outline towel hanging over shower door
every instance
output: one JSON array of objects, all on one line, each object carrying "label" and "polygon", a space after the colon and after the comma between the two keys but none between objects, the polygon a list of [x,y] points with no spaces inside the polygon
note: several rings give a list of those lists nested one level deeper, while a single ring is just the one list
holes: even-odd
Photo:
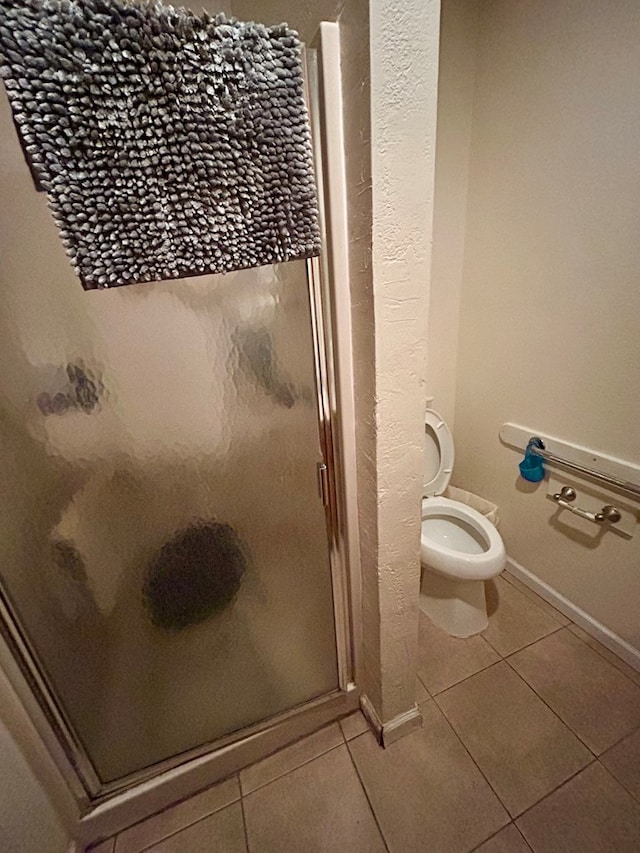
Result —
[{"label": "towel hanging over shower door", "polygon": [[286,25],[270,27],[192,12],[155,2],[143,3],[126,0],[29,0],[16,6],[15,0],[0,0],[0,68],[28,160],[47,197],[68,255],[86,290],[227,271],[318,255],[321,248],[308,114],[304,96],[300,40]]}]

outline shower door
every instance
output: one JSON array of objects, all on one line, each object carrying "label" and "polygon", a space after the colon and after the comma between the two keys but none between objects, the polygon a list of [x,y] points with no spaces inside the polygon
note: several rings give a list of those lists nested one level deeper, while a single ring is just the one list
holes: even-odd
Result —
[{"label": "shower door", "polygon": [[326,512],[318,487],[318,466],[324,458],[319,426],[318,378],[307,264],[302,261],[230,274],[86,292],[71,272],[43,196],[34,190],[2,91],[0,109],[0,260],[2,369],[0,373],[1,583],[6,618],[54,704],[59,723],[77,750],[89,788],[120,785],[147,769],[338,688],[335,628]]}]

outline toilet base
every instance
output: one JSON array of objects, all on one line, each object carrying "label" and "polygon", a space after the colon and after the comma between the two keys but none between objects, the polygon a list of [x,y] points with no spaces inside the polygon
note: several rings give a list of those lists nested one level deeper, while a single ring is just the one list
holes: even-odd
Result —
[{"label": "toilet base", "polygon": [[441,575],[423,567],[419,606],[421,611],[437,625],[451,636],[465,638],[481,632],[488,627],[488,621],[484,580],[462,581]]}]

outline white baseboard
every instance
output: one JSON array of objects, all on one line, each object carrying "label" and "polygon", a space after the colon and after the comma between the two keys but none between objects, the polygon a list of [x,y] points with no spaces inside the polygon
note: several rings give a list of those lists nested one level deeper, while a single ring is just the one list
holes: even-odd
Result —
[{"label": "white baseboard", "polygon": [[385,747],[389,745],[422,726],[422,715],[417,705],[407,711],[400,714],[388,722],[383,724],[380,720],[375,709],[367,696],[363,694],[360,699],[361,710],[369,723],[379,743]]},{"label": "white baseboard", "polygon": [[541,597],[578,625],[586,632],[636,670],[640,672],[640,651],[625,640],[613,632],[564,596],[510,557],[507,560],[507,570]]}]

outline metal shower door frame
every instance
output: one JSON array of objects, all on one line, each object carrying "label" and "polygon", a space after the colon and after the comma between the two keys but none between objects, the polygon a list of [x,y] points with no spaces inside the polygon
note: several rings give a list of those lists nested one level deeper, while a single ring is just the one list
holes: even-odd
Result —
[{"label": "metal shower door frame", "polygon": [[[38,660],[38,655],[25,630],[0,577],[0,632],[18,665],[28,689],[37,701],[53,736],[59,741],[73,773],[81,787],[71,786],[88,802],[98,801],[111,794],[128,790],[153,776],[232,743],[271,725],[274,719],[280,719],[281,714],[260,721],[254,725],[168,758],[109,783],[102,783],[85,748],[56,696],[55,688]],[[329,559],[332,581],[339,687],[343,692],[352,688],[352,652],[344,609],[345,598],[344,569],[341,552],[338,498],[339,461],[330,408],[332,395],[330,366],[327,361],[326,344],[327,331],[322,300],[320,260],[312,258],[306,265],[314,355],[314,371],[316,381],[319,437],[324,463],[327,467],[329,488],[325,508]],[[316,464],[315,459],[311,453],[309,464]]]}]

